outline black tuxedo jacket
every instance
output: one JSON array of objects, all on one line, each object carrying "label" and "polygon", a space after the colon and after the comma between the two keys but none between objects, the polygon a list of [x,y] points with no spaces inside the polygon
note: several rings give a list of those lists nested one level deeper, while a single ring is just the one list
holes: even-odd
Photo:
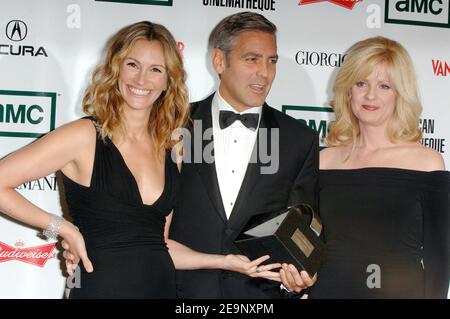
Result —
[{"label": "black tuxedo jacket", "polygon": [[[261,167],[265,165],[258,159],[258,163],[249,163],[237,198],[229,219],[227,220],[221,197],[214,163],[210,164],[204,162],[198,163],[184,161],[181,174],[181,184],[178,203],[174,211],[170,232],[170,238],[200,252],[218,254],[240,253],[233,242],[252,215],[279,210],[296,203],[308,203],[316,208],[316,190],[318,174],[318,163],[319,151],[317,134],[305,125],[265,104],[262,109],[260,127],[256,144],[262,138],[271,139],[270,128],[279,128],[279,168],[275,174],[261,174]],[[238,273],[219,270],[190,270],[186,271],[177,271],[177,289],[179,298],[280,298],[279,284],[264,279],[252,278]],[[212,127],[211,106],[213,95],[202,101],[193,103],[191,110],[192,120],[202,120],[202,131]],[[198,131],[191,128],[192,146],[191,159],[193,159],[194,141],[199,141]],[[211,147],[212,139],[201,143],[203,147]],[[267,128],[270,134],[262,135],[261,128]]]}]

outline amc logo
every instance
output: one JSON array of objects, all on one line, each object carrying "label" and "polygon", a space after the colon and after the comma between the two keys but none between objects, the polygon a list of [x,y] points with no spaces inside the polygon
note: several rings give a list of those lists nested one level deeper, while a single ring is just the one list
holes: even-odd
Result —
[{"label": "amc logo", "polygon": [[385,22],[388,23],[401,24],[418,25],[447,28],[450,28],[450,0],[385,0]]},{"label": "amc logo", "polygon": [[119,3],[136,4],[155,5],[172,6],[172,0],[96,0],[94,1],[105,2],[114,2]]},{"label": "amc logo", "polygon": [[55,128],[56,103],[56,93],[21,91],[10,91],[0,90],[0,136],[15,137],[39,137],[47,133]]},{"label": "amc logo", "polygon": [[320,140],[320,146],[323,147],[325,146],[323,142],[328,132],[328,126],[331,121],[335,120],[335,116],[332,108],[328,107],[302,106],[286,105],[282,105],[282,112],[292,117],[305,124],[311,128],[318,132]]}]

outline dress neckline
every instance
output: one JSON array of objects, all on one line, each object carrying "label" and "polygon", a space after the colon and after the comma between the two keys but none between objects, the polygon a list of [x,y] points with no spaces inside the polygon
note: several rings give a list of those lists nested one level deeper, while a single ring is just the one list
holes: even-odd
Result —
[{"label": "dress neckline", "polygon": [[340,169],[320,169],[321,172],[362,172],[366,171],[370,172],[371,171],[387,171],[395,172],[393,171],[401,172],[417,174],[442,173],[449,173],[449,171],[445,170],[424,171],[411,169],[404,168],[388,167],[360,167],[362,168]]},{"label": "dress neckline", "polygon": [[167,189],[168,179],[168,171],[167,158],[167,154],[165,154],[164,163],[164,184],[162,192],[159,196],[153,203],[149,204],[145,204],[139,189],[137,181],[134,175],[128,166],[122,154],[118,148],[108,136],[108,141],[112,146],[115,151],[120,159],[123,166],[128,175],[132,182],[134,189],[138,196],[141,205],[148,207],[153,207],[157,205],[162,199]]}]

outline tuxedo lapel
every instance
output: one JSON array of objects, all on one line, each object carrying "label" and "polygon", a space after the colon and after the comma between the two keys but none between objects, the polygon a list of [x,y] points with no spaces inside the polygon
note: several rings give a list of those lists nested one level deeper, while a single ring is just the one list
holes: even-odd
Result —
[{"label": "tuxedo lapel", "polygon": [[274,119],[270,107],[265,103],[262,108],[260,125],[259,125],[257,138],[254,145],[251,158],[249,163],[234,206],[229,219],[230,228],[234,224],[238,223],[252,213],[247,210],[247,208],[256,184],[261,177],[261,171],[262,163],[259,154],[259,149],[264,140],[267,147],[267,154],[271,154],[271,128],[277,127],[276,121]]},{"label": "tuxedo lapel", "polygon": [[[215,208],[216,212],[226,224],[227,219],[221,195],[216,172],[215,162],[209,163],[204,162],[203,153],[201,163],[196,163],[195,166],[199,174],[210,199]],[[206,129],[212,129],[212,117],[211,112],[212,102],[214,94],[199,103],[198,107],[192,115],[192,120],[202,120],[202,137]],[[202,143],[202,152],[209,143],[213,143],[213,135],[211,140],[205,140],[201,137]],[[193,143],[192,148],[192,154],[194,154],[194,143],[201,138],[192,136]]]}]

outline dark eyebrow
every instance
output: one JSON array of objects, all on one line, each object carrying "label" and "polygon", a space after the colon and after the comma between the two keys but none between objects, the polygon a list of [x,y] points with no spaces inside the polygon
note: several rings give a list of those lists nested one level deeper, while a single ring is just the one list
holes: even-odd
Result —
[{"label": "dark eyebrow", "polygon": [[151,67],[160,67],[164,69],[165,69],[167,68],[163,65],[156,64],[152,64]]},{"label": "dark eyebrow", "polygon": [[261,56],[263,55],[252,52],[249,52],[245,53],[241,56],[245,58],[246,57],[252,56],[257,57],[263,57]]},{"label": "dark eyebrow", "polygon": [[[140,65],[141,63],[136,59],[132,57],[126,57],[125,61],[126,60],[128,59],[132,60]],[[152,64],[151,67],[160,67],[164,69],[165,69],[167,68],[163,65],[156,64]]]},{"label": "dark eyebrow", "polygon": [[128,56],[124,59],[127,60],[129,60],[127,59],[132,60],[140,64],[140,62],[138,60]]},{"label": "dark eyebrow", "polygon": [[[249,52],[242,55],[243,58],[250,56],[252,56],[260,58],[262,57],[262,55],[257,53],[251,52]],[[270,55],[269,59],[277,59],[278,61],[279,57],[278,54],[275,55],[271,56]]]}]

